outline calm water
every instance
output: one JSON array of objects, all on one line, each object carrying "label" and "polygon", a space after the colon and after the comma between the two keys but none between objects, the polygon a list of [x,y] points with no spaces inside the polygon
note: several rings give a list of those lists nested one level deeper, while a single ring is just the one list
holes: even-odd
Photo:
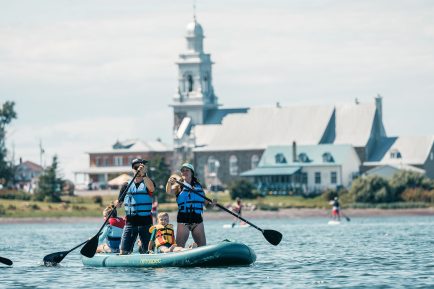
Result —
[{"label": "calm water", "polygon": [[0,266],[0,288],[171,288],[241,288],[434,288],[434,217],[403,217],[357,218],[338,226],[329,226],[326,219],[289,219],[267,220],[251,219],[252,222],[263,228],[275,229],[283,233],[284,239],[277,248],[269,244],[260,232],[253,228],[231,229],[223,229],[222,225],[231,221],[205,221],[208,243],[215,243],[225,238],[240,241],[252,247],[257,255],[257,261],[253,265],[245,267],[215,268],[161,268],[157,269],[105,268],[89,268],[82,265],[78,249],[67,256],[58,267],[46,267],[42,265],[42,259],[46,254],[70,249],[96,233],[102,223],[68,224],[40,224],[0,225],[0,255],[14,260],[14,267]]}]

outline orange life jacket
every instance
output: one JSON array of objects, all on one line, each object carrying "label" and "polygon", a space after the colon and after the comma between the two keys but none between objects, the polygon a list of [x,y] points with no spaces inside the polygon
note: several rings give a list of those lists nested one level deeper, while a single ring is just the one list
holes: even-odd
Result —
[{"label": "orange life jacket", "polygon": [[151,227],[149,231],[152,233],[154,229],[158,230],[156,232],[155,244],[157,248],[161,246],[162,245],[168,244],[172,245],[175,244],[175,238],[174,234],[173,225],[171,224],[164,226],[158,224],[156,225]]}]

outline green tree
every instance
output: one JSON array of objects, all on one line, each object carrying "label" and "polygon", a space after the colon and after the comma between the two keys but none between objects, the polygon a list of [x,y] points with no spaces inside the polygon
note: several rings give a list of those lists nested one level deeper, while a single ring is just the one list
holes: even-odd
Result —
[{"label": "green tree", "polygon": [[434,182],[430,179],[424,175],[419,173],[408,171],[400,171],[395,173],[392,178],[390,182],[391,187],[395,194],[399,196],[407,189],[420,189],[429,191],[434,189]]},{"label": "green tree", "polygon": [[6,143],[6,125],[10,123],[14,119],[17,117],[14,107],[15,103],[7,101],[0,107],[0,175],[3,180],[1,181],[5,183],[10,183],[13,179],[13,168],[12,164],[6,161],[7,154]]},{"label": "green tree", "polygon": [[232,199],[236,199],[238,197],[244,199],[255,199],[257,196],[256,189],[255,191],[255,186],[250,182],[244,179],[240,179],[235,181],[230,184],[228,188],[230,192],[230,195]]},{"label": "green tree", "polygon": [[387,180],[383,178],[378,176],[372,175],[373,176],[361,177],[357,178],[353,183],[350,190],[350,194],[355,202],[373,203],[392,202],[400,200],[393,192],[390,188],[389,184]]},{"label": "green tree", "polygon": [[170,170],[169,166],[165,162],[165,158],[158,156],[150,161],[148,166],[149,168],[149,175],[154,182],[156,187],[155,191],[159,202],[163,203],[167,201],[167,198],[165,190],[165,186],[167,181],[170,176]]},{"label": "green tree", "polygon": [[57,171],[58,165],[57,156],[53,157],[52,165],[46,168],[39,178],[38,185],[35,192],[34,198],[39,201],[56,202],[61,202],[61,196],[63,184],[63,180],[57,176]]}]

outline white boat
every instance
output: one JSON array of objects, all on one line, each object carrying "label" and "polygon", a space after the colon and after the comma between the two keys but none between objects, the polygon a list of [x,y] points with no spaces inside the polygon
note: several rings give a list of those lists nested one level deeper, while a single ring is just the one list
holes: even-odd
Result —
[{"label": "white boat", "polygon": [[227,229],[236,228],[245,228],[250,227],[250,225],[246,223],[239,223],[233,224],[234,223],[230,224],[225,224],[224,223],[223,228]]}]

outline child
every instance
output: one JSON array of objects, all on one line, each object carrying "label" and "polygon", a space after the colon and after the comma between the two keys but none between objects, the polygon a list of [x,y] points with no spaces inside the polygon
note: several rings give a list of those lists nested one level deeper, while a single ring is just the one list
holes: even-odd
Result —
[{"label": "child", "polygon": [[151,227],[149,231],[152,233],[151,238],[148,245],[148,253],[152,253],[155,244],[158,253],[164,253],[182,251],[184,248],[176,246],[173,225],[169,223],[169,215],[165,212],[160,212],[157,217],[158,221],[157,225]]},{"label": "child", "polygon": [[[119,249],[123,228],[125,225],[125,220],[121,218],[117,217],[117,212],[115,206],[111,205],[104,209],[103,214],[105,220],[110,213],[114,210],[107,224],[104,228],[99,238],[99,244],[100,244],[97,248],[97,253],[119,253]],[[105,239],[107,239],[107,243],[103,243]]]}]

